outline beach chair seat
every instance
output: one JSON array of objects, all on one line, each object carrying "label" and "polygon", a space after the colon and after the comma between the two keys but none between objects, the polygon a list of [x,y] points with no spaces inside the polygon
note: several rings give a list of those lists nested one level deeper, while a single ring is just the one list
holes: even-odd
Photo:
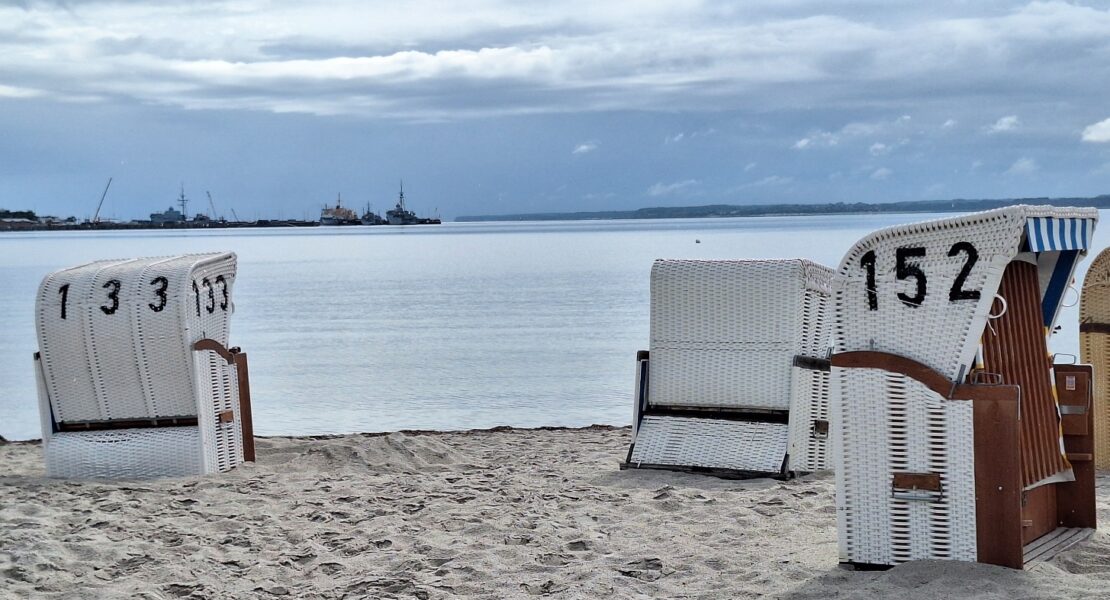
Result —
[{"label": "beach chair seat", "polygon": [[1093,400],[1092,404],[1095,463],[1096,468],[1103,470],[1110,469],[1110,249],[1104,249],[1091,263],[1083,282],[1080,304],[1079,334],[1080,340],[1080,362],[1093,366]]},{"label": "beach chair seat", "polygon": [[856,566],[884,567],[919,559],[966,560],[1022,568],[1027,561],[1045,558],[1088,534],[1095,526],[1094,481],[1087,429],[1061,416],[1088,401],[1090,368],[1083,365],[1054,365],[1046,344],[1079,259],[1085,256],[1098,216],[1094,209],[1016,206],[982,213],[884,229],[864,237],[845,255],[835,281],[832,371],[832,398],[840,560]]},{"label": "beach chair seat", "polygon": [[41,283],[36,304],[36,326],[39,348],[34,358],[47,474],[55,478],[139,478],[194,475],[224,471],[254,457],[246,354],[228,346],[229,318],[233,311],[232,294],[236,271],[236,256],[230,252],[167,257],[100,261],[51,273]]},{"label": "beach chair seat", "polygon": [[701,471],[728,477],[757,476],[788,476],[794,472],[827,469],[828,326],[826,318],[832,269],[804,260],[657,260],[651,272],[650,348],[638,354],[633,441],[622,468],[654,468]]}]

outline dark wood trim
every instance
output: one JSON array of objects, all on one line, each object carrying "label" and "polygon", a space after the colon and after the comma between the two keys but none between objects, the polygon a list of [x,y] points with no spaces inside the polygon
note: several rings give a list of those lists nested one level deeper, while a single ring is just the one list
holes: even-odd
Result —
[{"label": "dark wood trim", "polygon": [[217,341],[207,338],[205,338],[193,343],[193,351],[213,351],[220,355],[229,364],[234,363],[234,357],[231,351]]},{"label": "dark wood trim", "polygon": [[682,407],[653,405],[641,413],[642,417],[677,417],[765,423],[785,424],[789,423],[789,411],[758,411],[747,409],[725,409],[718,407]]},{"label": "dark wood trim", "polygon": [[56,423],[57,430],[64,432],[89,431],[99,431],[123,429],[144,428],[180,427],[189,426],[195,427],[199,424],[196,416],[181,416],[179,417],[165,417],[150,419],[113,420],[109,421],[79,421]]},{"label": "dark wood trim", "polygon": [[1105,323],[1087,322],[1081,322],[1079,325],[1079,332],[1091,333],[1110,334],[1110,324]]},{"label": "dark wood trim", "polygon": [[958,386],[983,393],[981,397],[971,398],[973,411],[975,494],[977,558],[980,562],[1021,569],[1024,563],[1022,536],[1022,500],[1021,431],[1018,419],[1020,389],[1015,386]]},{"label": "dark wood trim", "polygon": [[831,358],[831,366],[845,368],[866,368],[879,369],[901,374],[916,380],[943,397],[948,398],[952,391],[955,384],[942,374],[928,366],[910,358],[890,353],[874,351],[851,351],[833,354]]},{"label": "dark wood trim", "polygon": [[[1084,528],[1097,528],[1096,482],[1095,477],[1095,449],[1093,411],[1088,409],[1084,414],[1069,414],[1063,416],[1063,438],[1067,458],[1072,467],[1074,481],[1056,484],[1057,498],[1057,522],[1061,527]],[[1061,405],[1082,406],[1090,407],[1093,400],[1093,369],[1091,365],[1054,365],[1054,374],[1058,398]],[[1068,390],[1066,384],[1068,376],[1075,377],[1073,390]]]},{"label": "dark wood trim", "polygon": [[940,475],[935,473],[926,473],[894,472],[892,479],[892,488],[896,490],[901,490],[912,491],[917,490],[938,492],[942,491]]},{"label": "dark wood trim", "polygon": [[636,354],[636,360],[639,361],[645,360],[649,360],[649,350],[639,350]]},{"label": "dark wood trim", "polygon": [[1019,388],[1013,385],[956,383],[948,379],[944,375],[928,366],[909,358],[891,353],[872,351],[853,351],[835,354],[831,358],[832,366],[842,368],[873,368],[903,375],[918,381],[942,397],[952,400],[1007,400],[1016,394],[1020,394]]},{"label": "dark wood trim", "polygon": [[[635,463],[627,460],[619,464],[619,470],[645,469],[652,470],[661,470],[708,475],[723,479],[743,479],[766,478],[782,480],[792,479],[795,473],[782,471],[777,473],[769,472],[693,466],[670,465],[649,463]],[[629,454],[631,457],[631,448]],[[784,456],[784,465],[786,461]]]},{"label": "dark wood trim", "polygon": [[249,367],[246,353],[241,351],[237,346],[228,351],[233,357],[232,361],[236,368],[237,374],[239,397],[240,423],[243,440],[243,446],[244,460],[252,462],[256,461],[256,454],[253,425],[249,379]]},{"label": "dark wood trim", "polygon": [[795,355],[793,359],[793,366],[810,370],[821,371],[827,372],[831,370],[831,362],[829,359],[800,355]]}]

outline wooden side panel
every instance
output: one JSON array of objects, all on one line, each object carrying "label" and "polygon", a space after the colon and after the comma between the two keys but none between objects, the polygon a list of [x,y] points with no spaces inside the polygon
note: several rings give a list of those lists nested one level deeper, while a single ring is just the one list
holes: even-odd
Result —
[{"label": "wooden side panel", "polygon": [[256,458],[255,442],[253,431],[253,417],[251,405],[249,378],[249,366],[246,354],[237,347],[232,350],[234,364],[237,370],[238,387],[240,407],[241,428],[243,440],[244,461],[254,462]]},{"label": "wooden side panel", "polygon": [[1040,486],[1026,491],[1023,501],[1022,519],[1023,523],[1022,534],[1023,543],[1027,544],[1052,531],[1057,527],[1057,486],[1053,484]]},{"label": "wooden side panel", "polygon": [[1006,300],[1007,308],[1002,316],[992,321],[992,327],[985,331],[982,340],[985,371],[1001,374],[1003,383],[1021,386],[1022,456],[1023,485],[1027,487],[1070,468],[1060,452],[1060,424],[1050,377],[1051,367],[1047,346],[1040,300],[1037,267],[1030,263],[1015,261],[1008,265],[1001,281],[999,292]]},{"label": "wooden side panel", "polygon": [[1075,528],[1097,528],[1097,516],[1095,494],[1095,447],[1093,413],[1093,368],[1089,365],[1055,365],[1055,375],[1059,399],[1064,421],[1064,444],[1075,475],[1075,481],[1057,484],[1057,512],[1059,526]]},{"label": "wooden side panel", "polygon": [[[1010,386],[997,386],[988,398],[973,399],[974,450],[975,454],[976,533],[979,562],[1021,569],[1024,563],[1022,533],[1022,479],[1020,463],[1021,445],[1020,425],[1018,419],[1018,389]],[[1001,397],[1002,391],[1008,391],[1008,397]]]}]

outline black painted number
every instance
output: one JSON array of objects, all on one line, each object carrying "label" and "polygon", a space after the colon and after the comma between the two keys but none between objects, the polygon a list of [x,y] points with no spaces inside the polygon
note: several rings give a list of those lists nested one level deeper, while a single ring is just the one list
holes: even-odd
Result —
[{"label": "black painted number", "polygon": [[192,286],[194,293],[195,297],[196,309],[196,313],[199,318],[200,314],[200,295],[199,288],[195,280],[192,282]]},{"label": "black painted number", "polygon": [[167,277],[159,276],[150,281],[151,286],[161,286],[153,291],[159,300],[159,304],[149,303],[148,305],[153,312],[161,312],[166,306],[168,300],[167,295],[167,291],[169,283]]},{"label": "black painted number", "polygon": [[961,241],[953,245],[948,253],[948,257],[955,257],[961,252],[967,255],[967,259],[956,278],[949,292],[949,301],[954,302],[960,300],[979,300],[981,296],[980,290],[967,290],[963,289],[966,280],[978,259],[978,253],[976,248],[971,244],[965,241]]},{"label": "black painted number", "polygon": [[913,297],[900,292],[896,295],[906,306],[919,307],[927,295],[927,283],[926,276],[919,265],[907,263],[907,259],[923,257],[927,254],[924,247],[903,247],[896,250],[896,279],[901,280],[912,278],[916,279],[916,293]]},{"label": "black painted number", "polygon": [[101,306],[100,308],[103,313],[107,315],[112,315],[118,310],[120,302],[119,299],[119,294],[121,287],[121,281],[113,279],[106,282],[102,287],[107,290],[109,289],[108,298],[111,302],[111,306]]},{"label": "black painted number", "polygon": [[221,310],[226,311],[229,305],[229,296],[227,284],[225,277],[222,275],[217,275],[215,282],[221,286],[222,299],[219,305]]},{"label": "black painted number", "polygon": [[206,312],[210,314],[214,312],[216,305],[215,297],[213,287],[211,281],[207,278],[202,278],[202,285],[207,289],[208,303],[205,307]]},{"label": "black painted number", "polygon": [[62,285],[59,289],[59,293],[61,296],[61,319],[65,320],[67,317],[67,305],[68,293],[70,285],[69,283]]},{"label": "black painted number", "polygon": [[[900,291],[897,296],[905,305],[916,308],[922,305],[927,295],[927,277],[918,261],[914,260],[926,257],[925,247],[903,247],[896,249],[895,256],[896,261],[895,268],[896,279],[900,281],[912,279],[915,283],[915,293],[911,295]],[[964,254],[966,259],[949,291],[949,301],[954,302],[962,300],[978,300],[981,296],[981,291],[964,289],[967,280],[979,257],[977,249],[967,241],[955,242],[946,255],[953,258]],[[860,257],[860,266],[866,270],[866,291],[869,310],[878,310],[878,292],[876,282],[877,258],[875,251],[871,250]]]},{"label": "black painted number", "polygon": [[869,310],[873,311],[878,310],[878,295],[876,287],[876,259],[875,250],[870,250],[861,257],[860,262],[861,267],[866,268],[866,292],[868,300]]}]

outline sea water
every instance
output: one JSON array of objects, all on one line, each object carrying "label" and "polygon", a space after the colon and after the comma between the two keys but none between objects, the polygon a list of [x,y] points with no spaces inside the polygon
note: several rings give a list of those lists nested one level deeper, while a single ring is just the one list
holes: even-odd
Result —
[{"label": "sea water", "polygon": [[[249,354],[255,429],[259,435],[297,435],[409,429],[452,430],[498,426],[582,426],[595,423],[626,425],[632,417],[635,352],[648,346],[649,271],[655,258],[717,259],[803,257],[835,267],[852,243],[877,228],[944,216],[927,213],[749,218],[503,223],[446,223],[440,226],[267,229],[0,233],[0,435],[16,440],[40,436],[32,357],[37,345],[33,319],[35,294],[42,277],[53,270],[100,259],[230,250],[239,255],[230,340]],[[1077,353],[1077,307],[1066,308],[1052,346],[1058,352]],[[1110,240],[1110,228],[1101,228],[1092,248],[1101,250]]]}]

